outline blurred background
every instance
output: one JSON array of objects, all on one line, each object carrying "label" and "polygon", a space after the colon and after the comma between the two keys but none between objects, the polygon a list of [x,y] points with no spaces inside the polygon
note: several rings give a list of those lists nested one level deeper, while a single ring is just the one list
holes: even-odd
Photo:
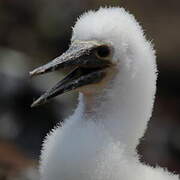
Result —
[{"label": "blurred background", "polygon": [[100,6],[123,6],[134,14],[145,30],[149,39],[152,40],[157,51],[157,60],[159,72],[158,85],[155,107],[153,114],[146,133],[140,144],[137,148],[141,156],[141,160],[153,166],[158,165],[176,173],[180,175],[180,73],[180,0],[141,0],[137,1],[129,0],[53,0],[0,0],[0,180],[34,180],[39,179],[37,169],[40,150],[43,139],[53,126],[72,113],[77,101],[77,94],[69,93],[55,99],[46,105],[31,109],[30,105],[34,99],[38,97],[42,92],[50,87],[61,78],[63,74],[59,72],[48,74],[44,78],[40,77],[31,80],[28,75],[29,71],[38,66],[49,61],[60,54],[67,49],[70,41],[72,27],[76,19],[81,13],[90,9],[96,9]]}]

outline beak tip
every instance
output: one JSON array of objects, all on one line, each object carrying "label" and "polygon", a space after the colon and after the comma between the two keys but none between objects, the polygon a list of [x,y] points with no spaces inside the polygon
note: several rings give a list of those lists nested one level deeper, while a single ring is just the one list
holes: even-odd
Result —
[{"label": "beak tip", "polygon": [[30,77],[34,77],[34,76],[42,74],[46,71],[45,70],[37,68],[38,69],[35,69],[29,72]]},{"label": "beak tip", "polygon": [[33,71],[31,71],[30,73],[29,71],[29,76],[32,78],[34,75]]},{"label": "beak tip", "polygon": [[30,70],[29,75],[31,78],[38,74],[38,71],[36,69],[31,71]]},{"label": "beak tip", "polygon": [[33,108],[36,106],[33,102],[30,107]]},{"label": "beak tip", "polygon": [[36,101],[34,101],[31,105],[30,107],[33,108],[39,105],[40,104]]},{"label": "beak tip", "polygon": [[38,106],[44,103],[44,99],[41,97],[36,100],[31,104],[31,108],[37,107]]}]

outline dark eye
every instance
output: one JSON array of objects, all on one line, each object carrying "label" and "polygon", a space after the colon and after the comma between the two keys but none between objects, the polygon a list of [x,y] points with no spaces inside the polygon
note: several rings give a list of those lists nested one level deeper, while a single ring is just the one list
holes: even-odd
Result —
[{"label": "dark eye", "polygon": [[110,48],[109,47],[104,45],[104,46],[99,47],[96,51],[96,56],[99,58],[107,58],[110,54]]}]

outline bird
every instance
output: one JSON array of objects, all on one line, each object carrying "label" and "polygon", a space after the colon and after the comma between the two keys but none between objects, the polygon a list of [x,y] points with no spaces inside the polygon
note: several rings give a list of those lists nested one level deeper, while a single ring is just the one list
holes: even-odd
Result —
[{"label": "bird", "polygon": [[86,12],[78,18],[73,28],[71,42],[68,50],[58,57],[46,64],[35,69],[30,72],[30,76],[34,76],[65,68],[70,68],[74,69],[64,78],[47,91],[35,101],[33,102],[32,107],[45,103],[50,99],[56,96],[72,90],[79,92],[78,104],[73,114],[65,120],[63,124],[56,126],[46,137],[43,144],[39,167],[42,180],[113,180],[148,180],[152,179],[161,180],[177,180],[178,176],[160,167],[151,167],[145,163],[141,163],[136,148],[139,143],[141,137],[143,136],[152,113],[156,90],[156,82],[158,72],[156,62],[156,54],[152,43],[146,37],[143,29],[133,15],[121,7],[102,7],[98,9]]}]

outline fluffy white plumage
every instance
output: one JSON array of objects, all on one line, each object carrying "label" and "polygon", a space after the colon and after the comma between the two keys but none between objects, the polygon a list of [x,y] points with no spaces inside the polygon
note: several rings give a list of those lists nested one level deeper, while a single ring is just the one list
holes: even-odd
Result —
[{"label": "fluffy white plumage", "polygon": [[177,180],[178,177],[160,168],[153,168],[140,163],[136,151],[136,147],[145,130],[152,111],[156,86],[157,71],[156,67],[154,50],[151,45],[144,36],[142,29],[133,16],[122,8],[101,8],[97,11],[91,11],[84,14],[77,21],[73,30],[72,41],[77,40],[97,40],[109,43],[113,46],[114,50],[112,56],[112,61],[116,63],[118,68],[118,72],[111,80],[107,82],[106,88],[102,89],[101,93],[96,94],[90,97],[80,93],[78,106],[73,115],[66,120],[62,127],[58,126],[48,135],[44,143],[41,157],[40,170],[42,180],[118,180],[150,180],[154,179],[161,180]]}]

